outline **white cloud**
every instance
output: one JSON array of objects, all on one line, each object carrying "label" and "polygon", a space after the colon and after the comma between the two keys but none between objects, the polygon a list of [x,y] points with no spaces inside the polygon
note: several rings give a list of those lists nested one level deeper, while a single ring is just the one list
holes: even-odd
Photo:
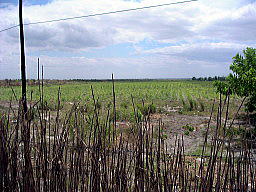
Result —
[{"label": "white cloud", "polygon": [[[162,48],[159,48],[147,50],[141,50],[137,53],[140,54],[144,54],[142,53],[161,55],[167,55],[186,58],[186,59],[191,60],[200,61],[221,62],[230,62],[233,56],[237,53],[249,46],[247,44],[231,43],[221,42],[219,43],[195,43],[185,44],[174,46],[170,46]],[[256,44],[254,44],[255,48]]]},{"label": "white cloud", "polygon": [[[165,8],[156,8],[129,12],[102,16],[98,16],[85,19],[81,19],[57,23],[53,23],[37,25],[33,25],[26,27],[27,45],[33,47],[38,47],[41,43],[44,48],[46,42],[50,48],[70,48],[78,49],[82,48],[103,46],[127,41],[132,42],[136,42],[147,37],[158,40],[171,39],[176,39],[188,36],[193,32],[188,28],[193,25],[185,15],[179,14],[179,10],[171,7]],[[94,13],[105,12],[116,10],[138,7],[148,4],[147,2],[142,1],[141,3],[135,2],[129,2],[120,0],[108,1],[89,1],[85,2],[80,0],[75,0],[71,1],[53,1],[52,3],[41,6],[35,5],[24,7],[24,23],[31,22],[83,15]],[[7,20],[14,20],[13,17],[17,12],[17,8],[14,7],[6,12]],[[18,34],[14,35],[13,32],[5,34],[9,35],[18,41]],[[3,24],[3,28],[9,26]],[[55,40],[55,41],[48,40],[50,39]],[[180,7],[182,10],[182,5]]]},{"label": "white cloud", "polygon": [[[71,58],[45,57],[45,63],[58,66],[58,71],[52,70],[59,76],[49,71],[49,78],[57,77],[61,78],[63,73],[63,78],[82,77],[82,71],[79,67],[84,68],[88,73],[88,78],[105,78],[106,74],[117,70],[121,77],[143,76],[158,77],[171,74],[169,77],[197,74],[211,74],[205,69],[212,67],[212,74],[220,73],[228,72],[228,67],[234,54],[248,46],[255,46],[256,25],[254,25],[256,16],[256,4],[249,1],[218,1],[202,0],[197,2],[128,12],[53,23],[25,26],[26,54],[43,51],[50,52],[54,51],[71,52],[76,53],[92,49],[106,47],[117,44],[130,42],[135,45],[146,39],[161,43],[171,43],[176,45],[162,48],[156,48],[148,50],[135,46],[138,53],[137,58],[98,58]],[[135,1],[113,0],[109,1],[101,0],[90,1],[78,0],[55,0],[45,5],[24,5],[24,23],[98,13],[171,2],[167,0],[155,1],[151,0]],[[17,78],[20,74],[10,71],[19,65],[19,29],[13,29],[0,33],[0,69],[6,71],[0,78],[13,77]],[[18,11],[16,6],[10,5],[0,7],[0,30],[18,23]],[[33,57],[28,56],[28,66],[33,66]],[[74,73],[66,73],[67,66],[72,68]],[[77,69],[72,67],[77,65]]]},{"label": "white cloud", "polygon": [[252,4],[246,5],[234,11],[235,10],[227,10],[225,14],[222,14],[219,16],[211,18],[209,22],[204,26],[203,26],[197,31],[202,35],[208,37],[213,37],[214,39],[218,39],[224,41],[235,41],[239,43],[244,42],[255,42],[256,32],[256,26],[254,25],[256,16],[256,3]]}]

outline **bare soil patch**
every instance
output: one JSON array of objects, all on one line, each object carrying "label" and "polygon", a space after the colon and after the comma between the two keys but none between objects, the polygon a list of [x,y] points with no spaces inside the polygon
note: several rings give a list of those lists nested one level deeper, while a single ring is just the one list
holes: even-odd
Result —
[{"label": "bare soil patch", "polygon": [[[174,114],[164,115],[159,115],[153,116],[154,121],[155,120],[157,119],[154,117],[161,118],[161,119],[163,123],[163,128],[162,132],[165,140],[165,142],[169,147],[171,151],[175,145],[175,140],[183,135],[183,139],[185,151],[186,152],[188,153],[196,151],[203,143],[206,130],[209,119],[209,117],[206,117],[194,115],[187,115],[176,113],[172,113]],[[188,128],[192,129],[189,132]]]}]

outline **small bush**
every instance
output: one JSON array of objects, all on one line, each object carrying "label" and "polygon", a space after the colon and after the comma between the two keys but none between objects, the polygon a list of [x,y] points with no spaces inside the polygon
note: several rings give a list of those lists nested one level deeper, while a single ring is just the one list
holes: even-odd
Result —
[{"label": "small bush", "polygon": [[186,109],[187,107],[187,105],[184,98],[182,96],[181,100],[183,107],[183,109]]},{"label": "small bush", "polygon": [[192,132],[196,129],[191,125],[187,124],[185,125],[181,128],[185,129],[184,133],[185,135],[189,135],[191,131]]},{"label": "small bush", "polygon": [[205,105],[203,101],[201,100],[199,100],[199,104],[200,108],[199,111],[201,112],[205,111]]},{"label": "small bush", "polygon": [[[185,99],[182,97],[181,101],[183,106],[184,111],[192,111],[196,109],[197,109],[197,102],[190,96],[188,96],[187,99]],[[187,103],[186,101],[187,100]]]},{"label": "small bush", "polygon": [[250,112],[256,111],[256,94],[252,95],[251,95],[248,100],[248,101],[245,105],[247,111]]},{"label": "small bush", "polygon": [[194,100],[190,95],[188,98],[189,105],[188,110],[191,111],[198,109],[197,108],[197,104],[196,100]]},{"label": "small bush", "polygon": [[132,112],[130,114],[130,121],[135,122],[136,122],[136,118],[138,121],[139,122],[141,122],[143,118],[143,116],[142,112],[138,109],[134,112],[136,113]]},{"label": "small bush", "polygon": [[153,103],[151,104],[145,104],[144,106],[140,104],[138,106],[137,104],[137,108],[141,111],[141,113],[145,116],[156,113],[156,107]]},{"label": "small bush", "polygon": [[188,130],[185,130],[184,134],[188,136],[190,133]]},{"label": "small bush", "polygon": [[156,107],[153,103],[149,105],[149,109],[151,110],[149,110],[151,114],[157,113],[156,112]]},{"label": "small bush", "polygon": [[167,134],[162,134],[161,139],[166,140],[168,138]]},{"label": "small bush", "polygon": [[237,128],[235,127],[231,127],[231,128],[227,130],[226,134],[229,136],[234,135],[235,136],[239,136],[240,135],[241,136],[245,134],[246,132],[245,128],[241,127]]}]

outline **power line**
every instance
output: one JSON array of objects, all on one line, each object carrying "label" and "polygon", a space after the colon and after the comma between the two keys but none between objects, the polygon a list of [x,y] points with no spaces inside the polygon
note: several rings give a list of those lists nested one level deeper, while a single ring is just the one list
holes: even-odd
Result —
[{"label": "power line", "polygon": [[[8,28],[1,30],[0,32],[3,32],[14,28],[19,27],[19,25],[15,25],[13,26],[12,26]],[[24,24],[23,23],[23,25],[24,25]]]},{"label": "power line", "polygon": [[[81,16],[71,17],[57,19],[41,21],[28,23],[24,23],[23,25],[32,25],[48,23],[63,21],[84,18],[97,16],[106,15],[118,13],[133,11],[139,10],[152,8],[165,6],[177,4],[189,3],[190,2],[199,1],[197,0],[189,0],[185,1],[177,2],[161,4],[148,6],[135,8],[121,10],[108,12],[99,13],[86,15]],[[17,27],[20,25],[15,25],[10,27],[2,30],[0,30],[0,33]]]}]

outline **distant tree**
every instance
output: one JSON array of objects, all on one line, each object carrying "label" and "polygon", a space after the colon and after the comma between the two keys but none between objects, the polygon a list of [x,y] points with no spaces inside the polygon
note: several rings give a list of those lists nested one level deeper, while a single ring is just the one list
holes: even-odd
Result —
[{"label": "distant tree", "polygon": [[208,77],[208,81],[212,81],[214,79],[212,77]]},{"label": "distant tree", "polygon": [[218,76],[217,79],[217,80],[221,81],[225,81],[226,79],[226,77],[222,76],[223,77]]},{"label": "distant tree", "polygon": [[196,80],[196,77],[193,77],[192,80]]},{"label": "distant tree", "polygon": [[247,111],[252,112],[256,110],[256,49],[254,48],[245,48],[247,49],[243,50],[243,55],[238,54],[234,57],[233,58],[233,63],[229,66],[232,71],[226,79],[227,81],[223,82],[217,81],[215,84],[216,88],[217,86],[217,91],[221,93],[232,94],[236,94],[241,97],[247,97],[248,99],[246,105],[245,103],[246,109]]}]

